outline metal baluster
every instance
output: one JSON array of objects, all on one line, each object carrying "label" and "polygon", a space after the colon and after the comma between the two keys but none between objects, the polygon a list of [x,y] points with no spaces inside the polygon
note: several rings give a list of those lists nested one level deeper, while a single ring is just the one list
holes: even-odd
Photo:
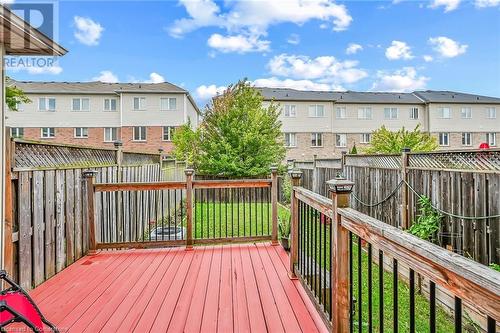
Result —
[{"label": "metal baluster", "polygon": [[409,294],[410,298],[409,303],[410,329],[410,333],[414,333],[415,331],[415,273],[413,269],[410,269],[409,276]]},{"label": "metal baluster", "polygon": [[383,254],[382,250],[379,250],[379,258],[378,262],[379,266],[379,316],[379,332],[382,333],[384,332],[384,263]]},{"label": "metal baluster", "polygon": [[455,329],[455,333],[461,333],[462,331],[462,301],[459,297],[455,296],[454,303],[454,315]]},{"label": "metal baluster", "polygon": [[357,273],[358,277],[358,301],[357,299],[358,307],[358,331],[361,333],[362,331],[362,240],[360,236],[358,236],[358,256],[357,261],[358,269]]},{"label": "metal baluster", "polygon": [[429,295],[430,303],[430,313],[429,317],[430,323],[430,333],[435,333],[436,331],[436,296],[435,283],[431,281],[429,286],[430,288],[430,297]]},{"label": "metal baluster", "polygon": [[349,290],[349,310],[350,316],[349,314],[350,332],[352,333],[354,330],[354,321],[353,323],[354,317],[354,309],[353,284],[353,241],[352,237],[353,235],[351,231],[349,231]]},{"label": "metal baluster", "polygon": [[395,259],[393,259],[393,319],[394,327],[393,331],[394,333],[398,333],[398,328],[399,330],[398,323],[399,323],[398,316],[398,261]]},{"label": "metal baluster", "polygon": [[368,332],[371,333],[373,330],[373,313],[372,306],[373,308],[372,301],[372,247],[371,243],[368,243],[368,259],[367,257],[368,263],[367,267],[368,271],[367,275],[368,283]]}]

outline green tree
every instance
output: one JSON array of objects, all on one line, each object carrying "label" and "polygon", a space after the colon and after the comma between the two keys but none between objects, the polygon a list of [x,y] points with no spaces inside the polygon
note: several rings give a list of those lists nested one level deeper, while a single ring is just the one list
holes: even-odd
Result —
[{"label": "green tree", "polygon": [[412,152],[423,152],[435,150],[438,146],[436,138],[432,137],[427,133],[422,132],[419,124],[412,131],[408,130],[403,127],[397,131],[390,131],[384,126],[373,132],[370,146],[364,149],[364,153],[376,154],[379,153],[399,153],[404,148],[410,148]]},{"label": "green tree", "polygon": [[182,134],[182,138],[174,139],[175,146],[174,155],[178,157],[186,157],[199,173],[229,177],[254,177],[268,174],[270,165],[279,162],[284,158],[285,152],[281,130],[281,123],[278,118],[280,113],[278,105],[273,102],[267,107],[262,104],[263,98],[259,91],[253,88],[248,81],[244,80],[234,85],[229,86],[223,94],[213,99],[210,104],[206,107],[203,121],[196,131],[190,130]]},{"label": "green tree", "polygon": [[[18,107],[19,103],[31,103],[31,100],[25,95],[24,91],[23,91],[15,86],[9,85],[6,86],[6,91],[5,100],[7,105],[10,110],[14,111],[18,111]],[[10,80],[7,76],[6,80],[7,82]]]},{"label": "green tree", "polygon": [[354,143],[352,148],[350,152],[348,153],[352,155],[357,154],[357,148],[355,143]]},{"label": "green tree", "polygon": [[195,164],[196,159],[199,155],[199,132],[192,129],[190,118],[187,123],[176,129],[172,139],[175,147],[172,153],[173,153],[174,158],[180,161],[186,161],[187,164],[191,166]]}]

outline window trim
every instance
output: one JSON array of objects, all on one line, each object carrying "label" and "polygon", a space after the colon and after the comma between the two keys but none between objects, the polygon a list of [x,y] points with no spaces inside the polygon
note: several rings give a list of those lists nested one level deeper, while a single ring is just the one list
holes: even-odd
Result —
[{"label": "window trim", "polygon": [[[420,108],[418,107],[410,107],[410,117],[408,117],[412,120],[419,120],[420,118]],[[414,117],[414,113],[416,110],[417,117]]]},{"label": "window trim", "polygon": [[[497,137],[496,132],[487,132],[486,135],[486,142],[487,142],[489,146],[493,147],[497,147]],[[493,143],[490,143],[490,136],[494,138]]]},{"label": "window trim", "polygon": [[[133,126],[132,141],[137,142],[147,142],[147,126]],[[135,134],[136,128],[144,128],[144,139],[135,139],[136,135]]]},{"label": "window trim", "polygon": [[[175,97],[160,97],[159,102],[160,100],[159,107],[160,111],[176,111],[178,110],[177,106],[177,98]],[[162,108],[162,101],[163,99],[167,99],[168,101],[168,106],[169,108],[166,109]],[[174,108],[170,108],[170,101],[172,99],[174,99],[176,102],[175,101],[176,107]]]},{"label": "window trim", "polygon": [[[288,148],[296,148],[297,146],[297,139],[296,132],[286,132],[282,133],[284,134],[285,147]],[[286,135],[293,135],[294,139],[294,144],[292,145],[287,145],[286,142]],[[311,139],[311,144],[312,142],[312,137]]]},{"label": "window trim", "polygon": [[[336,133],[335,136],[335,147],[339,148],[343,148],[347,147],[347,133]],[[343,145],[338,145],[337,138],[339,136],[341,136],[342,134],[345,138],[345,144]],[[339,141],[341,141],[340,139]]]},{"label": "window trim", "polygon": [[[135,111],[146,111],[147,107],[146,101],[146,97],[144,96],[134,96],[132,100],[132,110]],[[139,107],[137,110],[135,107],[135,99],[138,98],[139,100]],[[144,99],[144,105],[141,105],[140,100],[140,99]]]},{"label": "window trim", "polygon": [[[440,107],[438,108],[439,112],[439,115],[438,113],[439,119],[451,119],[452,117],[452,108],[450,107]],[[449,111],[449,115],[448,117],[444,117],[444,115],[442,111],[444,110],[442,109],[448,109]]]},{"label": "window trim", "polygon": [[[496,119],[497,117],[497,111],[496,107],[486,107],[487,112],[486,117],[488,119]],[[493,113],[493,117],[490,117],[490,110],[491,110],[495,111]]]},{"label": "window trim", "polygon": [[[309,118],[325,118],[326,116],[325,109],[325,105],[323,104],[310,104],[308,107],[308,114]],[[318,114],[317,111],[318,106],[321,106],[323,109],[323,114],[320,116],[316,115]],[[314,106],[315,109],[314,114],[315,115],[311,115],[310,108]]]},{"label": "window trim", "polygon": [[[371,133],[361,133],[360,136],[360,144],[370,144],[371,140]],[[369,139],[368,141],[364,140],[364,136],[367,135]]]},{"label": "window trim", "polygon": [[[118,99],[116,98],[104,98],[103,101],[103,111],[106,112],[117,112],[118,110]],[[115,104],[116,108],[114,110],[110,108],[109,110],[106,110],[105,104],[106,106],[106,100],[110,100],[108,101],[115,100],[116,102]],[[111,103],[110,101],[110,105],[111,107]]]},{"label": "window trim", "polygon": [[[460,110],[460,118],[463,119],[472,119],[472,107],[461,107]],[[470,113],[469,116],[470,117],[464,117],[463,111],[464,109],[468,109]]]},{"label": "window trim", "polygon": [[[175,131],[175,127],[173,126],[162,126],[162,141],[165,142],[170,142],[174,141],[172,140],[173,132]],[[168,135],[169,139],[167,141],[165,138],[165,128],[170,128]]]},{"label": "window trim", "polygon": [[[358,112],[357,119],[360,120],[372,120],[373,118],[373,111],[372,107],[360,107],[358,108]],[[369,117],[366,117],[366,111],[369,110]],[[360,117],[360,112],[364,113],[363,114],[363,117]]]},{"label": "window trim", "polygon": [[[55,138],[56,134],[56,132],[55,127],[41,127],[40,130],[40,138],[45,139],[51,139]],[[53,136],[44,136],[43,134],[43,130],[44,128],[49,129],[49,133],[51,128],[53,129]]]},{"label": "window trim", "polygon": [[[336,107],[335,112],[335,119],[345,119],[349,118],[347,116],[347,107]],[[339,109],[342,110],[343,110],[343,117],[339,117]]]},{"label": "window trim", "polygon": [[[10,136],[13,138],[23,138],[24,136],[24,127],[11,127],[10,130]],[[13,135],[13,130],[16,130],[16,132],[20,132],[18,131],[21,130],[22,132],[22,134],[20,135],[17,133],[15,134],[17,135]]]},{"label": "window trim", "polygon": [[[77,139],[87,139],[89,138],[88,129],[90,128],[86,127],[75,127],[74,130],[74,138]],[[86,129],[86,136],[77,136],[77,129],[82,129],[80,130]]]},{"label": "window trim", "polygon": [[[468,147],[472,146],[473,142],[473,136],[472,132],[462,132],[462,146],[464,146]],[[469,143],[464,143],[465,135],[468,135]]]},{"label": "window trim", "polygon": [[[439,132],[438,135],[438,142],[439,146],[446,147],[448,147],[450,142],[450,133],[448,132]],[[441,136],[443,135],[446,134],[447,141],[446,144],[441,144]]]},{"label": "window trim", "polygon": [[[40,96],[39,98],[38,96],[37,111],[40,112],[56,112],[57,108],[57,101],[56,97],[50,96]],[[55,103],[55,107],[53,110],[49,109],[45,109],[45,110],[40,109],[40,99],[42,99],[43,98],[47,100],[49,99],[54,99]],[[47,103],[46,106],[48,106],[48,101],[45,103]]]},{"label": "window trim", "polygon": [[[295,104],[284,104],[283,109],[283,116],[286,118],[296,118],[297,116],[297,105]],[[289,114],[287,117],[286,112],[286,107],[289,107]],[[293,116],[290,112],[290,107],[292,107],[293,105]]]},{"label": "window trim", "polygon": [[[384,107],[384,120],[398,120],[399,118],[399,108],[397,107]],[[392,112],[394,108],[396,111],[396,117],[392,117]],[[391,116],[389,117],[387,117],[386,110],[388,109]]]},{"label": "window trim", "polygon": [[[88,97],[82,97],[78,98],[78,97],[76,98],[71,98],[71,111],[74,112],[90,112],[90,98]],[[74,109],[74,100],[79,100],[80,102],[80,110],[78,110]],[[85,109],[82,109],[84,99],[87,99],[88,101],[88,109],[84,110]]]},{"label": "window trim", "polygon": [[[103,142],[108,143],[112,143],[116,141],[117,139],[118,141],[118,127],[104,127],[103,130],[104,133],[103,138]],[[116,131],[116,139],[112,140],[106,140],[106,129],[115,129]]]},{"label": "window trim", "polygon": [[[323,133],[321,132],[312,132],[311,135],[311,143],[310,147],[313,148],[322,148],[323,146]],[[313,145],[313,140],[312,136],[314,135],[315,136],[315,140],[317,143],[318,139],[318,135],[320,136],[321,140],[321,145]]]}]

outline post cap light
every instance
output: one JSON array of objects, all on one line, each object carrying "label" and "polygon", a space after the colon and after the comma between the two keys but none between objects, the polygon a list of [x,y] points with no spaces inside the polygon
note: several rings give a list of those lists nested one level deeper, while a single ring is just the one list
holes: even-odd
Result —
[{"label": "post cap light", "polygon": [[123,142],[119,140],[114,141],[113,143],[116,148],[121,147],[123,146]]},{"label": "post cap light", "polygon": [[274,173],[278,171],[278,166],[276,164],[272,164],[274,165],[271,165],[270,169],[272,173]]},{"label": "post cap light", "polygon": [[329,190],[335,193],[350,193],[352,190],[355,184],[353,181],[351,181],[340,175],[336,175],[338,176],[334,179],[327,181],[328,187],[329,185]]},{"label": "post cap light", "polygon": [[93,177],[99,173],[99,172],[95,170],[89,170],[91,169],[82,171],[82,176],[86,178]]},{"label": "post cap light", "polygon": [[164,151],[164,149],[163,148],[159,148],[158,150],[161,155]]},{"label": "post cap light", "polygon": [[302,174],[302,170],[301,172],[299,169],[292,169],[288,172],[289,174],[292,179],[296,179],[301,178]]},{"label": "post cap light", "polygon": [[184,170],[185,174],[185,175],[189,176],[194,174],[194,169],[190,168],[188,168]]}]

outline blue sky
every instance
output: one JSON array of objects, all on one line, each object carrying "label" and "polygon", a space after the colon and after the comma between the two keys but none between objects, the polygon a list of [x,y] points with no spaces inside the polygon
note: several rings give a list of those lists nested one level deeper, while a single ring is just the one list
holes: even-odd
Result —
[{"label": "blue sky", "polygon": [[247,1],[214,2],[210,0],[188,1],[59,1],[59,42],[70,51],[60,59],[57,66],[49,69],[10,71],[8,75],[21,80],[84,81],[99,79],[106,81],[155,82],[165,80],[185,87],[202,103],[229,84],[245,77],[259,85],[320,90],[364,90],[407,91],[422,89],[453,90],[500,96],[500,0],[476,0],[468,2],[459,0],[405,1],[340,1],[325,0]]}]

